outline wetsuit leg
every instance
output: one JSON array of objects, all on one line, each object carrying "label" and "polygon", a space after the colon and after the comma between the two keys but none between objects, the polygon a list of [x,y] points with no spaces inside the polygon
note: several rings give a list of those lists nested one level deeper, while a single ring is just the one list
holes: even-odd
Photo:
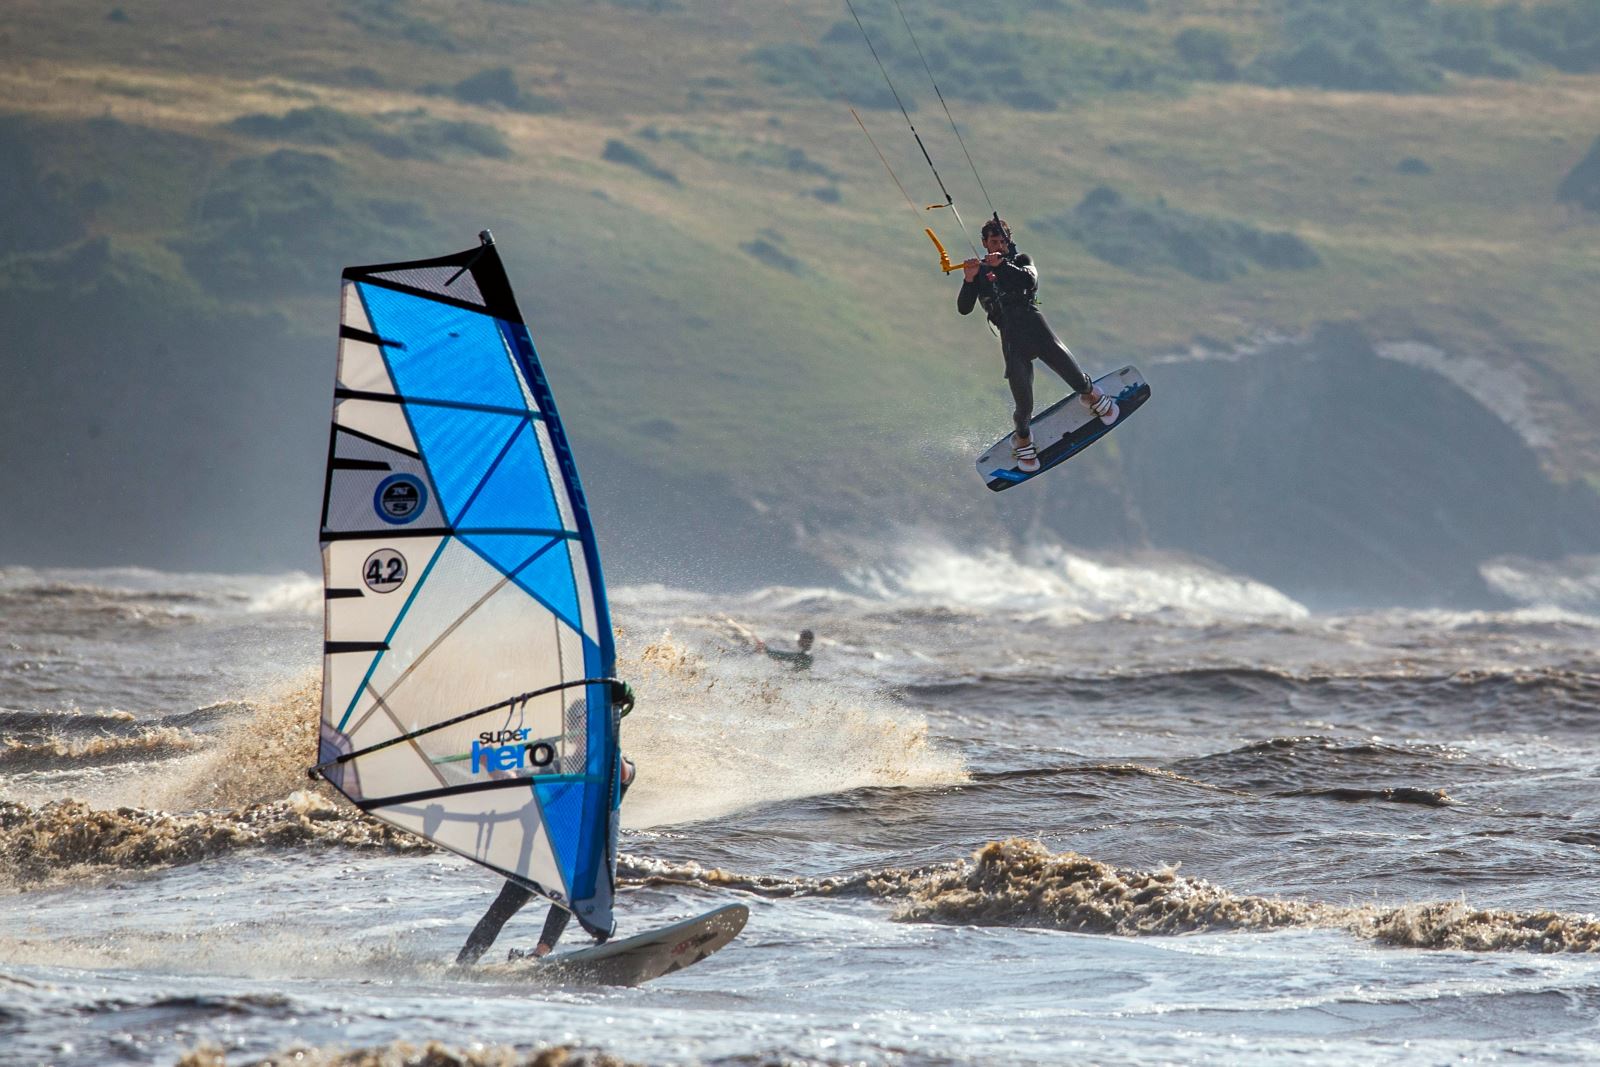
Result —
[{"label": "wetsuit leg", "polygon": [[1092,381],[1077,363],[1071,351],[1047,328],[1037,351],[1038,357],[1065,381],[1073,393],[1088,393],[1093,385]]},{"label": "wetsuit leg", "polygon": [[484,916],[480,919],[457,956],[456,963],[462,965],[475,963],[493,943],[505,923],[534,896],[532,892],[508,880]]},{"label": "wetsuit leg", "polygon": [[1021,353],[1008,336],[1002,336],[1002,346],[1006,368],[1006,378],[1014,400],[1013,421],[1015,432],[1020,435],[1028,434],[1033,411],[1033,367],[1031,358]]},{"label": "wetsuit leg", "polygon": [[1013,422],[1016,435],[1027,436],[1030,432],[1030,425],[1033,409],[1032,368],[1030,364],[1025,367],[1013,371],[1007,378],[1014,400]]},{"label": "wetsuit leg", "polygon": [[565,909],[558,906],[552,905],[548,911],[538,943],[553,949],[560,939],[571,918],[571,913]]}]

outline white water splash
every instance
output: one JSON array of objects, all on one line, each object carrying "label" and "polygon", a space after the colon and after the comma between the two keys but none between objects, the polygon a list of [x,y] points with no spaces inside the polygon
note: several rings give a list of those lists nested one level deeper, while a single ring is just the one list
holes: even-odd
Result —
[{"label": "white water splash", "polygon": [[679,644],[668,634],[640,647],[623,647],[618,671],[633,680],[641,710],[623,722],[622,747],[639,768],[639,778],[622,809],[624,826],[641,828],[713,818],[751,807],[859,788],[953,784],[966,780],[960,756],[935,747],[923,717],[824,679],[788,674],[774,676],[764,658],[733,655],[708,659]]},{"label": "white water splash", "polygon": [[893,565],[859,570],[854,577],[859,585],[886,600],[961,608],[1036,613],[1062,623],[1120,616],[1146,616],[1172,612],[1192,622],[1216,619],[1302,619],[1309,614],[1304,606],[1263,583],[1229,574],[1197,561],[1156,557],[1130,562],[1103,559],[1055,545],[1037,546],[1024,558],[996,548],[968,552],[932,539],[905,549]]}]

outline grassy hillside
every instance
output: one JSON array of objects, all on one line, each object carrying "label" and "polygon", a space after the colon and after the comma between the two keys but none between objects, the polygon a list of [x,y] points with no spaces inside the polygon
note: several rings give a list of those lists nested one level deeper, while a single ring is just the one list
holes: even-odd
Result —
[{"label": "grassy hillside", "polygon": [[[947,213],[909,210],[837,94],[882,106],[882,80],[846,11],[832,0],[754,6],[695,0],[289,0],[269,5],[14,0],[0,38],[0,177],[8,193],[0,225],[0,299],[21,347],[6,359],[16,369],[51,365],[56,322],[88,294],[114,292],[123,319],[79,331],[112,381],[210,393],[231,405],[286,391],[295,402],[254,432],[296,441],[297,479],[316,478],[336,277],[343,264],[440,253],[494,227],[570,422],[615,461],[676,478],[690,473],[729,497],[804,499],[809,514],[847,513],[856,504],[906,514],[979,500],[966,455],[1006,424],[996,345],[975,319],[959,320],[921,227],[932,221],[954,253],[966,247]],[[1353,319],[1379,339],[1423,340],[1523,375],[1559,443],[1542,456],[1550,472],[1600,483],[1600,362],[1594,358],[1597,217],[1555,192],[1600,132],[1600,38],[1590,4],[1261,0],[1063,0],[985,5],[902,0],[999,208],[1043,267],[1046,314],[1089,366],[1105,368],[1144,354]],[[968,222],[988,211],[891,5],[858,4]],[[205,358],[121,351],[125,339],[164,330],[225,337],[242,326],[285,356],[256,355],[207,378]],[[38,369],[51,384],[8,402],[9,432],[59,472],[40,406],[72,414],[95,401],[79,381]],[[1226,271],[1185,269],[1187,235],[1269,235],[1300,243],[1310,256],[1290,265],[1237,256]],[[898,111],[872,107],[862,117],[917,201],[940,198]],[[1074,214],[1087,193],[1102,186],[1130,210]],[[105,440],[107,463],[145,447],[133,429]],[[296,481],[261,506],[277,514],[304,489]]]}]

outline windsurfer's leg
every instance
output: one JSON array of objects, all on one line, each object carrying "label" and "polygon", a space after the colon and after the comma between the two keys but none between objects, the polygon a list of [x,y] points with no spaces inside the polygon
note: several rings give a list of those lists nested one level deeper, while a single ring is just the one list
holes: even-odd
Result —
[{"label": "windsurfer's leg", "polygon": [[457,956],[456,963],[462,965],[475,963],[493,943],[506,922],[534,896],[532,892],[508,880],[504,885],[484,916],[480,919]]},{"label": "windsurfer's leg", "polygon": [[543,956],[549,954],[558,942],[570,920],[572,914],[561,907],[552,905],[547,914],[541,935],[534,951],[535,956]]}]

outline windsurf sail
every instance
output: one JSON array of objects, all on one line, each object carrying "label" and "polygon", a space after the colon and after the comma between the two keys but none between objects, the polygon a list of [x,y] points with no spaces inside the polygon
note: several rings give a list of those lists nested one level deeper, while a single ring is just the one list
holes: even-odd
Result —
[{"label": "windsurf sail", "polygon": [[319,773],[361,809],[468,858],[568,908],[592,934],[612,934],[619,783],[618,718],[613,703],[614,644],[595,537],[571,451],[536,351],[488,231],[478,247],[436,259],[347,268],[343,273],[339,352],[321,528],[325,586],[325,644]]}]

